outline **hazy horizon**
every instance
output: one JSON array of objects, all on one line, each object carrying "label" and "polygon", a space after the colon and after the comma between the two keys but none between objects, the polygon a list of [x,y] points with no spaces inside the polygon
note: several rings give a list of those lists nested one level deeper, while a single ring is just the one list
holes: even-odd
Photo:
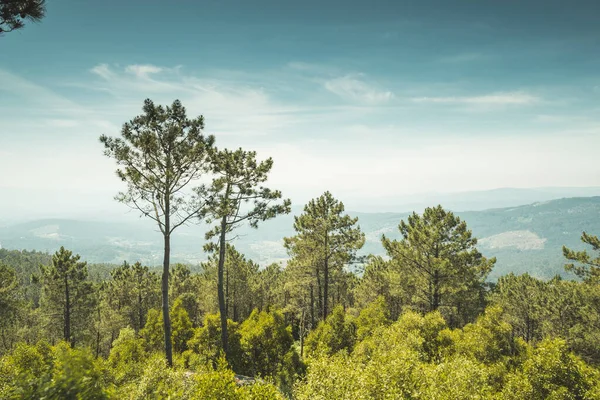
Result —
[{"label": "hazy horizon", "polygon": [[[451,211],[476,211],[525,205],[563,198],[600,196],[600,187],[539,187],[537,188],[497,188],[488,190],[460,192],[433,192],[417,193],[385,198],[361,198],[341,199],[347,211],[358,213],[393,213],[420,212],[426,207],[440,204]],[[0,223],[7,224],[42,219],[107,220],[111,221],[139,219],[139,212],[113,200],[115,193],[88,194],[88,202],[84,201],[74,208],[68,202],[62,202],[62,193],[56,193],[52,196],[45,195],[41,197],[29,196],[25,192],[22,198],[17,200],[15,191],[10,191],[8,195],[0,198]],[[295,213],[303,208],[308,199],[302,202],[292,199],[292,209]]]}]

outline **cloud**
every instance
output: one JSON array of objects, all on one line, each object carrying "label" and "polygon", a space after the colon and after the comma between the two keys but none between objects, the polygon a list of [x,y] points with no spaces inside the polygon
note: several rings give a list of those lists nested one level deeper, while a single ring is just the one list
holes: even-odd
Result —
[{"label": "cloud", "polygon": [[[46,125],[54,127],[72,127],[82,121],[87,125],[101,125],[106,123],[95,112],[64,96],[46,87],[23,78],[10,72],[0,69],[0,87],[8,92],[12,103],[21,107],[14,107],[14,112],[5,121],[7,125],[13,122],[23,125],[34,125],[42,122]],[[36,117],[45,118],[45,120],[38,120],[30,118],[34,113]],[[101,66],[100,71],[109,72]],[[27,117],[18,120],[18,115]],[[16,102],[19,97],[24,102]]]},{"label": "cloud", "polygon": [[109,80],[115,77],[111,71],[110,72],[110,67],[106,64],[100,64],[98,65],[93,67],[90,71],[106,80]]},{"label": "cloud", "polygon": [[[129,117],[139,112],[142,100],[148,96],[158,104],[169,104],[176,99],[181,100],[188,110],[188,115],[193,116],[201,114],[206,116],[207,132],[221,135],[246,136],[266,135],[283,131],[291,123],[295,120],[295,113],[299,111],[298,107],[287,106],[273,99],[273,93],[258,83],[248,83],[249,79],[239,78],[234,72],[227,77],[212,77],[209,73],[202,77],[184,73],[181,67],[161,67],[153,65],[130,65],[123,67],[100,64],[90,71],[102,79],[87,85],[96,90],[108,93],[120,103],[119,110]],[[115,109],[115,104],[111,103],[110,108]]]},{"label": "cloud", "polygon": [[450,104],[483,105],[492,106],[515,105],[530,105],[542,101],[539,97],[528,94],[524,92],[499,92],[490,94],[477,96],[463,96],[441,97],[417,97],[410,99],[416,103]]},{"label": "cloud", "polygon": [[152,65],[130,65],[126,67],[125,71],[134,75],[139,78],[147,78],[151,74],[156,74],[162,72],[163,68]]},{"label": "cloud", "polygon": [[[440,192],[484,189],[503,186],[600,185],[594,151],[600,143],[600,128],[596,114],[586,109],[576,112],[590,119],[568,122],[569,131],[559,131],[558,124],[530,124],[537,114],[540,122],[554,122],[547,116],[570,115],[573,111],[563,104],[552,104],[524,91],[486,93],[474,96],[444,96],[448,93],[464,94],[465,87],[418,87],[403,98],[372,83],[365,75],[340,72],[334,66],[295,68],[287,65],[272,73],[222,70],[195,72],[175,67],[133,64],[128,66],[101,64],[88,70],[90,79],[76,82],[78,90],[61,91],[61,82],[52,81],[52,86],[32,82],[0,70],[0,119],[3,123],[0,148],[13,155],[0,157],[0,170],[20,170],[4,180],[6,184],[36,189],[58,187],[62,181],[72,182],[73,194],[64,198],[73,209],[83,198],[77,193],[97,188],[110,193],[116,192],[120,183],[114,176],[114,163],[104,157],[97,139],[101,133],[118,137],[121,124],[140,113],[143,99],[149,97],[159,104],[168,104],[179,98],[192,116],[205,115],[207,133],[216,134],[218,147],[241,147],[258,151],[259,158],[273,157],[274,167],[269,183],[299,205],[329,189],[350,205],[354,199],[382,199],[401,194],[425,192],[435,188]],[[435,107],[452,104],[470,108],[491,107],[495,113],[473,115],[466,118],[449,109],[447,114]],[[536,104],[531,113],[514,113],[514,107]],[[416,97],[424,93],[438,93],[432,97]],[[346,99],[342,105],[331,93]]]},{"label": "cloud", "polygon": [[380,104],[385,103],[394,98],[394,94],[390,91],[380,90],[375,86],[365,82],[356,76],[351,75],[347,75],[342,77],[331,79],[325,82],[324,86],[329,91],[348,101],[355,101],[370,104]]}]

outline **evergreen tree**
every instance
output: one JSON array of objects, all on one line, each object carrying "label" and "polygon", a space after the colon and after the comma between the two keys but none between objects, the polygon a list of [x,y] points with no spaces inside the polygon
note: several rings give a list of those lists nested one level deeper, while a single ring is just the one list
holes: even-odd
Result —
[{"label": "evergreen tree", "polygon": [[113,138],[102,135],[99,140],[105,145],[105,155],[115,159],[118,165],[117,174],[122,181],[127,183],[128,191],[117,196],[117,200],[127,204],[155,222],[163,236],[164,248],[162,283],[162,308],[165,331],[165,351],[168,365],[172,365],[171,325],[169,319],[169,284],[171,237],[173,231],[194,217],[198,217],[204,208],[204,200],[197,196],[191,196],[187,190],[192,181],[199,179],[207,170],[209,156],[214,140],[214,136],[203,136],[204,120],[202,116],[192,119],[187,118],[185,109],[177,99],[170,107],[155,106],[151,100],[146,99],[143,108],[144,113],[123,125],[122,138]]},{"label": "evergreen tree", "polygon": [[439,206],[434,208],[427,208],[422,216],[414,213],[408,217],[408,222],[401,221],[399,227],[402,238],[399,242],[382,236],[382,242],[388,256],[392,258],[395,267],[406,281],[407,287],[415,289],[412,295],[413,305],[425,313],[440,309],[451,321],[451,325],[460,325],[474,319],[483,309],[484,282],[495,262],[495,258],[487,260],[476,248],[477,240],[467,228],[466,223],[452,213]]},{"label": "evergreen tree", "polygon": [[131,264],[124,262],[123,265],[112,270],[110,274],[112,279],[107,281],[106,296],[107,300],[116,312],[120,313],[124,317],[126,326],[129,325],[137,332],[144,327],[147,312],[151,308],[159,307],[160,297],[160,291],[159,278],[155,272],[151,272],[148,267],[138,262]]},{"label": "evergreen tree", "polygon": [[309,202],[300,216],[296,216],[294,222],[295,236],[284,239],[285,246],[290,254],[304,267],[312,268],[314,272],[320,309],[320,318],[324,319],[329,315],[330,291],[330,281],[335,272],[340,270],[355,257],[356,251],[364,245],[365,237],[357,225],[358,218],[353,218],[344,214],[344,204],[333,197],[330,192],[325,192],[322,196]]},{"label": "evergreen tree", "polygon": [[209,199],[206,216],[208,223],[218,222],[216,226],[206,234],[207,240],[218,236],[218,243],[206,246],[207,250],[214,251],[218,250],[217,284],[221,325],[222,344],[226,355],[228,355],[227,324],[227,311],[224,276],[225,272],[226,250],[227,235],[243,223],[248,223],[251,227],[256,228],[259,222],[273,218],[280,214],[289,212],[291,203],[289,198],[280,203],[276,202],[282,197],[281,192],[261,186],[267,179],[273,164],[272,158],[257,163],[255,152],[250,152],[239,149],[233,152],[226,149],[213,153],[213,171],[215,175],[211,186],[204,191],[198,190],[198,195]]},{"label": "evergreen tree", "polygon": [[83,338],[91,324],[91,319],[94,315],[95,301],[92,283],[87,279],[88,275],[86,263],[79,261],[81,257],[62,247],[53,255],[51,265],[42,267],[42,309],[47,317],[51,333],[56,329],[62,329],[62,339],[73,347],[76,343]]}]

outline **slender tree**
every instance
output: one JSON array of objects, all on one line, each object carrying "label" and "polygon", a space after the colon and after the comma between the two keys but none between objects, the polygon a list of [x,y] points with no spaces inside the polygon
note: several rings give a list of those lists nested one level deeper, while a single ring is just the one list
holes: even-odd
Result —
[{"label": "slender tree", "polygon": [[212,251],[218,250],[218,260],[217,281],[220,317],[221,323],[221,339],[224,352],[228,354],[227,325],[227,313],[224,276],[224,271],[227,235],[242,224],[247,223],[255,229],[259,222],[273,218],[282,213],[290,213],[291,203],[289,199],[279,202],[282,196],[280,191],[270,189],[263,186],[273,165],[273,160],[269,158],[261,162],[256,161],[256,152],[240,150],[231,151],[226,149],[213,154],[213,172],[215,176],[211,186],[206,189],[206,193],[198,192],[198,197],[209,198],[206,216],[208,223],[219,222],[216,226],[206,234],[207,241],[218,236],[218,242],[207,245],[206,249]]},{"label": "slender tree", "polygon": [[305,207],[302,215],[295,217],[294,228],[297,233],[294,237],[284,239],[285,246],[292,256],[309,259],[309,263],[315,267],[315,275],[318,287],[319,304],[321,308],[321,319],[325,319],[329,313],[329,286],[332,273],[331,268],[341,269],[345,265],[353,260],[358,249],[363,247],[365,240],[365,235],[356,224],[359,218],[353,218],[344,213],[344,204],[333,197],[331,193],[327,191],[321,197],[311,200]]},{"label": "slender tree", "polygon": [[45,0],[0,0],[0,36],[4,33],[9,32],[23,28],[25,24],[24,21],[27,20],[34,22],[38,22],[45,16],[46,10],[46,4]]},{"label": "slender tree", "polygon": [[[204,120],[202,116],[188,120],[185,109],[177,99],[170,107],[155,106],[151,100],[146,99],[143,108],[144,113],[123,125],[122,138],[114,138],[103,135],[99,138],[105,147],[105,155],[115,159],[120,168],[116,171],[119,178],[127,184],[128,190],[118,195],[116,199],[139,211],[157,224],[163,237],[164,247],[162,286],[162,307],[164,327],[165,351],[168,364],[172,365],[171,326],[169,318],[169,274],[171,243],[171,236],[174,230],[183,225],[192,218],[200,215],[204,207],[204,200],[190,190],[190,185],[207,172],[209,157],[214,141],[214,136],[203,136]],[[204,193],[201,189],[196,193]]]}]

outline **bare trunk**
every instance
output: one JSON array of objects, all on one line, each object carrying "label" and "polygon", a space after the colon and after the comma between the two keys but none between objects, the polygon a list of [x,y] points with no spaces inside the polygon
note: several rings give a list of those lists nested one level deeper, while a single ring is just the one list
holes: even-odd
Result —
[{"label": "bare trunk", "polygon": [[224,267],[224,271],[223,271],[225,278],[225,305],[226,315],[229,314],[230,306],[230,293],[229,289],[230,273],[229,268],[225,269],[225,265]]},{"label": "bare trunk", "polygon": [[315,316],[314,291],[313,286],[311,283],[310,287],[310,291],[311,317],[311,329],[314,329],[315,325]]},{"label": "bare trunk", "polygon": [[97,315],[98,313],[98,325],[97,329],[96,346],[96,360],[99,356],[100,350],[100,340],[101,336],[100,332],[101,320],[101,315],[100,302],[98,302]]},{"label": "bare trunk", "polygon": [[71,338],[71,323],[70,319],[71,315],[70,300],[69,283],[66,275],[64,280],[65,286],[65,310],[64,333],[64,340],[72,346],[73,344]]},{"label": "bare trunk", "polygon": [[440,294],[439,271],[436,270],[434,273],[433,282],[433,296],[432,307],[432,311],[434,311],[438,309],[440,305]]},{"label": "bare trunk", "polygon": [[299,331],[300,337],[300,357],[303,357],[304,340],[305,322],[305,312],[304,307],[302,310],[300,324],[300,333]]},{"label": "bare trunk", "polygon": [[322,286],[320,272],[319,268],[317,266],[316,270],[317,290],[317,305],[319,316],[320,318],[322,315],[323,306],[322,293],[323,295]]},{"label": "bare trunk", "polygon": [[138,320],[139,318],[138,325],[138,331],[142,329],[144,326],[144,322],[143,320],[144,316],[143,312],[142,291],[142,284],[141,279],[138,279]]},{"label": "bare trunk", "polygon": [[227,218],[225,215],[221,221],[221,227],[219,245],[218,279],[218,293],[221,327],[221,338],[223,350],[226,356],[228,355],[227,336],[227,314],[224,289],[224,268],[226,244],[225,242],[226,236]]},{"label": "bare trunk", "polygon": [[171,367],[173,364],[171,330],[171,326],[169,312],[169,302],[168,298],[169,278],[170,256],[170,232],[169,234],[170,226],[168,213],[165,219],[164,252],[162,283],[162,305],[165,343],[165,352],[168,366]]},{"label": "bare trunk", "polygon": [[325,320],[328,314],[328,296],[329,276],[328,253],[329,255],[328,242],[328,232],[326,232],[325,237],[325,247],[324,270],[324,282],[323,286],[324,290],[323,297],[323,304],[322,319]]}]

